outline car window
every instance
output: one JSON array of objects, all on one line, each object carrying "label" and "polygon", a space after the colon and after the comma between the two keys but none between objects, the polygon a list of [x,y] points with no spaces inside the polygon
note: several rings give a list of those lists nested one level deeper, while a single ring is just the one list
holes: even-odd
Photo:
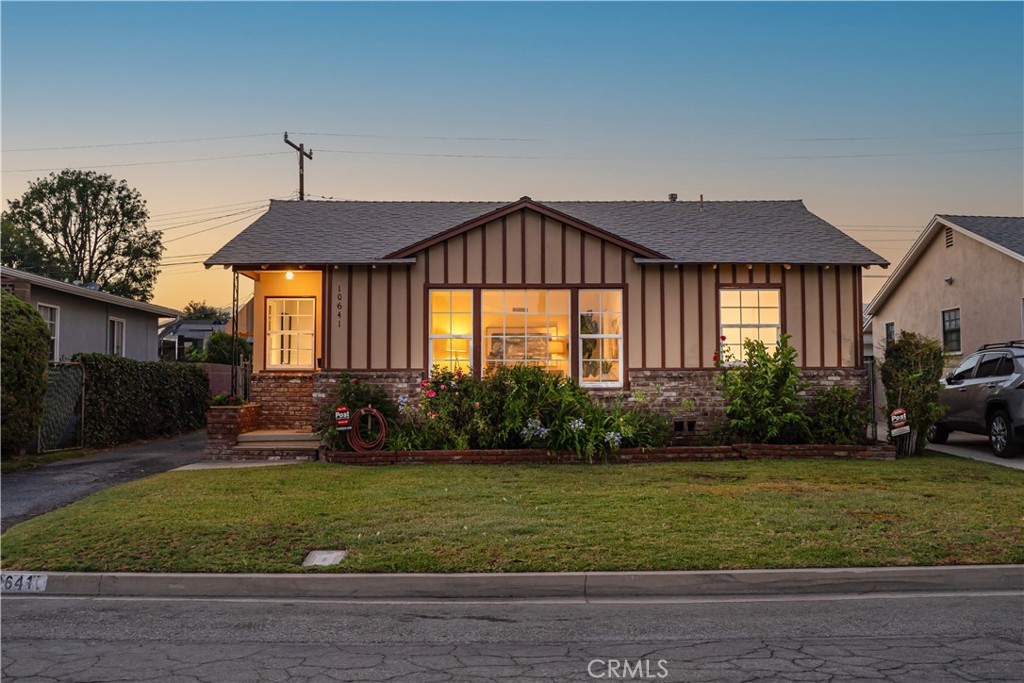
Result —
[{"label": "car window", "polygon": [[980,355],[975,354],[964,360],[951,374],[949,378],[952,381],[961,381],[970,378],[980,358]]},{"label": "car window", "polygon": [[1009,373],[1007,368],[1003,362],[1006,357],[1004,353],[986,353],[978,364],[978,368],[974,378],[998,377]]}]

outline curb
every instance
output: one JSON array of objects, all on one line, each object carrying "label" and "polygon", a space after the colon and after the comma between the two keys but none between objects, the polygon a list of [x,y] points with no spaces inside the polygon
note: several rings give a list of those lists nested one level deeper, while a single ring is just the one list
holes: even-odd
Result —
[{"label": "curb", "polygon": [[839,594],[1005,590],[1024,590],[1024,565],[978,565],[917,567],[639,572],[510,573],[432,574],[201,574],[135,573],[47,573],[46,592],[33,595],[148,597],[232,597],[392,599],[423,598],[489,598],[496,599],[672,597]]}]

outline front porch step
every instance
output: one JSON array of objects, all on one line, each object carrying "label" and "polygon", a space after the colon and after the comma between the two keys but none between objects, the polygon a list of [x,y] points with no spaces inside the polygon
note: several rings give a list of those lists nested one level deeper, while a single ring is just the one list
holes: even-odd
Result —
[{"label": "front porch step", "polygon": [[250,450],[255,451],[268,450],[309,451],[316,452],[320,444],[319,440],[315,441],[240,441],[236,447],[236,450]]},{"label": "front porch step", "polygon": [[238,444],[259,443],[273,443],[293,445],[310,443],[319,444],[320,436],[314,432],[297,430],[257,430],[243,433],[238,436]]}]

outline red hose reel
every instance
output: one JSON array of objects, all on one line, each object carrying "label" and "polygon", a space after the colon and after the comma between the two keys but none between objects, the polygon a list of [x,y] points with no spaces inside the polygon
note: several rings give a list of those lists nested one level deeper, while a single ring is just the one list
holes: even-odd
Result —
[{"label": "red hose reel", "polygon": [[[385,445],[387,434],[387,422],[383,415],[371,406],[361,408],[352,413],[347,406],[337,406],[335,410],[335,424],[339,431],[347,431],[348,443],[355,452],[371,452],[379,450]],[[378,425],[377,435],[368,439],[363,437],[363,432],[370,436],[373,432],[374,420]],[[365,420],[365,430],[362,428]]]}]

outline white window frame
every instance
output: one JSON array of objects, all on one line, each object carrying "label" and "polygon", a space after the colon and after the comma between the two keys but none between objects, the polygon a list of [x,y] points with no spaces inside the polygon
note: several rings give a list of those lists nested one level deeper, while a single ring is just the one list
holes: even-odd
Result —
[{"label": "white window frame", "polygon": [[[624,289],[615,287],[607,288],[590,288],[582,287],[577,290],[576,312],[578,333],[577,346],[577,374],[579,386],[583,388],[620,388],[624,386],[626,372],[624,356],[624,339],[626,299]],[[603,292],[618,292],[620,299],[620,330],[618,334],[583,334],[579,319],[582,315],[579,300],[583,293],[592,291]],[[615,382],[590,382],[584,381],[583,368],[583,343],[584,339],[596,339],[600,348],[602,339],[618,339],[618,347],[619,380]]]},{"label": "white window frame", "polygon": [[[723,357],[724,351],[723,347],[724,343],[720,338],[725,335],[726,328],[732,329],[737,328],[776,328],[776,339],[782,339],[783,303],[782,288],[775,286],[765,286],[752,285],[736,287],[720,287],[718,297],[718,309],[719,329],[718,356],[725,365],[744,365],[746,361],[742,357],[731,363],[726,363]],[[742,300],[742,291],[775,291],[778,296],[778,324],[760,324],[760,312],[758,324],[753,324],[742,322],[738,324],[726,324],[721,322],[722,317],[721,313],[723,308],[721,296],[722,291],[739,292]],[[746,339],[740,339],[741,354],[743,351],[742,347]],[[762,307],[758,304],[757,308],[759,312]]]},{"label": "white window frame", "polygon": [[[478,368],[473,368],[474,350],[474,338],[478,322],[475,307],[475,299],[474,290],[461,287],[437,287],[428,289],[428,307],[426,324],[428,332],[428,366],[427,371],[428,377],[432,376],[434,367],[433,344],[434,340],[468,339],[470,365],[469,374],[480,374]],[[471,327],[469,335],[456,335],[452,334],[442,335],[436,335],[432,333],[433,307],[433,299],[432,295],[436,292],[445,292],[450,293],[457,291],[470,291],[470,304]]]},{"label": "white window frame", "polygon": [[[53,343],[53,356],[49,359],[52,363],[61,359],[59,347],[60,315],[60,306],[39,302],[36,309],[41,313],[41,309],[46,308],[51,309],[55,311],[53,326],[51,333],[51,339]],[[44,317],[46,323],[49,328],[49,321]]]},{"label": "white window frame", "polygon": [[[316,361],[316,336],[317,314],[317,298],[310,296],[266,296],[264,303],[264,342],[265,348],[264,352],[265,366],[266,370],[308,370],[314,368]],[[292,301],[311,301],[313,305],[313,311],[311,317],[313,326],[311,331],[270,331],[270,305],[272,301]],[[304,336],[311,337],[311,351],[309,364],[277,364],[271,363],[271,346],[270,339],[272,335],[282,337],[289,335],[298,338]]]},{"label": "white window frame", "polygon": [[[121,318],[110,316],[108,319],[108,341],[107,350],[109,354],[121,357],[126,357],[126,320]],[[117,350],[116,339],[116,334],[118,323],[120,326],[120,354]],[[111,332],[111,323],[114,323],[113,330]]]},{"label": "white window frame", "polygon": [[[939,321],[939,339],[944,351],[952,355],[963,355],[963,317],[961,307],[958,306],[940,310]],[[946,348],[944,313],[957,311],[959,325],[957,329],[959,336],[959,348],[954,351]]]}]

